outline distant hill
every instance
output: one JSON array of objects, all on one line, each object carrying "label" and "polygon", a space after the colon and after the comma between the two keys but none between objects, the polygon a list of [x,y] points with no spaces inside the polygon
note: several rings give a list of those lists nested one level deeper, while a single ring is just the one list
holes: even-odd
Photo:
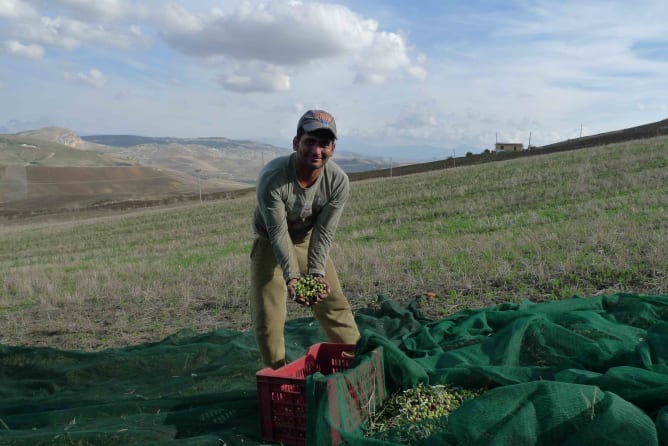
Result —
[{"label": "distant hill", "polygon": [[[166,196],[184,194],[213,194],[246,189],[253,186],[262,167],[273,158],[291,153],[289,149],[247,140],[234,140],[222,137],[184,138],[125,135],[93,135],[81,136],[69,129],[57,127],[46,127],[39,129],[0,136],[0,209],[57,209],[96,205],[120,201],[161,199]],[[368,160],[358,155],[341,153],[335,160],[348,172],[361,172],[386,167],[382,160]]]},{"label": "distant hill", "polygon": [[[248,141],[240,141],[219,137],[197,138],[148,137],[131,135],[93,135],[80,137],[71,130],[55,127],[41,129],[9,135],[0,135],[0,213],[110,205],[128,206],[156,204],[167,201],[205,195],[209,199],[251,191],[261,167],[272,158],[290,153],[289,149]],[[464,157],[449,158],[425,163],[393,166],[384,161],[338,152],[335,159],[349,174],[352,181],[401,175],[551,153],[652,137],[668,134],[668,119],[653,123],[569,140],[518,152],[469,154]]]},{"label": "distant hill", "polygon": [[[21,210],[72,209],[125,200],[146,200],[182,194],[194,194],[201,189],[203,180],[183,172],[159,166],[145,166],[136,160],[116,153],[107,147],[83,140],[71,130],[55,127],[41,129],[8,135],[0,135],[0,210]],[[231,180],[221,180],[206,183],[210,190],[232,190],[246,188],[246,184]]]},{"label": "distant hill", "polygon": [[349,176],[352,181],[357,181],[375,178],[380,178],[412,174],[422,172],[474,165],[483,163],[500,161],[529,156],[538,156],[563,151],[584,149],[590,147],[596,147],[604,145],[668,135],[668,119],[639,126],[571,139],[547,145],[532,148],[527,150],[495,153],[487,151],[477,154],[470,153],[462,157],[450,157],[446,159],[422,163],[396,166],[394,168],[352,173]]},{"label": "distant hill", "polygon": [[[290,153],[291,149],[245,140],[234,140],[222,137],[181,138],[167,137],[151,137],[132,135],[90,135],[80,137],[86,141],[104,146],[114,147],[125,156],[135,158],[145,164],[157,164],[179,170],[201,172],[202,178],[210,178],[215,172],[234,171],[235,180],[250,184],[254,183],[263,164],[276,157]],[[387,160],[365,157],[354,153],[338,152],[335,158],[336,162],[348,173],[361,172],[386,168],[391,165]],[[221,166],[215,162],[214,157],[224,161],[227,166]],[[214,149],[217,153],[206,149]],[[186,165],[192,163],[191,168]]]},{"label": "distant hill", "polygon": [[75,134],[68,131],[56,131],[57,128],[49,128],[44,134],[36,131],[26,132],[10,135],[0,135],[0,165],[10,165],[73,166],[111,166],[116,164],[117,160],[103,153],[92,151],[87,151],[79,149],[84,143]]},{"label": "distant hill", "polygon": [[191,138],[153,137],[130,135],[82,135],[83,140],[98,146],[98,150],[137,164],[174,170],[199,179],[206,189],[220,189],[221,183],[232,182],[244,185],[253,185],[260,170],[264,164],[275,157],[289,153],[287,149],[250,141],[233,140],[221,137]]},{"label": "distant hill", "polygon": [[640,139],[644,139],[668,134],[668,118],[660,121],[624,129],[600,133],[567,140],[539,147],[537,149],[544,150],[555,151],[577,149],[581,148],[599,146],[614,143]]},{"label": "distant hill", "polygon": [[234,140],[222,137],[177,138],[173,137],[151,137],[132,135],[88,135],[80,137],[81,139],[103,145],[115,147],[123,147],[127,148],[144,145],[167,145],[171,144],[190,145],[197,145],[220,149],[266,150],[271,151],[278,149],[276,146],[256,142],[248,140]]},{"label": "distant hill", "polygon": [[38,129],[20,132],[15,134],[16,137],[23,138],[31,138],[61,144],[69,147],[82,149],[85,144],[82,139],[74,132],[68,129],[59,127],[46,127]]}]

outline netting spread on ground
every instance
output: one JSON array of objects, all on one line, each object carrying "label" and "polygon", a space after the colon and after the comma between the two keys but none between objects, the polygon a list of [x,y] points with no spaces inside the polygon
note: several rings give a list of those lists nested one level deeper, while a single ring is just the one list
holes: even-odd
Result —
[{"label": "netting spread on ground", "polygon": [[[540,303],[507,304],[476,310],[465,310],[438,321],[424,319],[414,303],[404,307],[382,297],[380,309],[359,311],[356,316],[364,337],[356,347],[357,361],[361,362],[377,347],[382,346],[385,394],[426,383],[490,389],[438,422],[438,428],[417,444],[474,445],[513,445],[668,444],[668,296],[646,296],[618,294]],[[82,352],[10,346],[0,346],[0,444],[19,445],[61,444],[102,445],[263,445],[260,438],[255,373],[261,367],[253,333],[221,330],[205,334],[182,331],[158,343],[94,352]],[[379,439],[365,437],[363,426],[346,433],[346,411],[330,413],[331,404],[309,415],[309,443],[330,441],[331,426],[340,430],[337,437],[351,445],[394,444],[391,434]],[[325,340],[312,319],[291,320],[285,330],[290,361],[302,356],[310,345]],[[344,371],[333,385],[341,395],[351,386]]]}]

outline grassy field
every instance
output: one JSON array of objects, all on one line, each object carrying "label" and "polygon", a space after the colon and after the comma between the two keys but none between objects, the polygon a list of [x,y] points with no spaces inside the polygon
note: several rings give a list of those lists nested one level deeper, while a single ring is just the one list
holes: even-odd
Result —
[{"label": "grassy field", "polygon": [[[428,291],[437,294],[423,309],[435,319],[460,310],[528,299],[536,301],[621,292],[668,294],[668,136],[645,140],[352,184],[352,197],[342,219],[332,254],[348,296],[355,309],[374,305],[379,293],[403,302]],[[47,218],[0,222],[0,343],[12,345],[36,345],[91,350],[157,341],[185,327],[203,332],[218,328],[251,329],[248,308],[248,256],[252,240],[250,219],[256,198],[250,195],[241,198],[119,213],[71,213]],[[290,317],[307,316],[308,312],[295,304],[290,307]]]}]

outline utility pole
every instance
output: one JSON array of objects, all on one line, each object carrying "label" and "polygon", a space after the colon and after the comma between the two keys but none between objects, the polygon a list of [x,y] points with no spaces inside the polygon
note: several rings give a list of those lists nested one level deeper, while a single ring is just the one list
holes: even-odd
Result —
[{"label": "utility pole", "polygon": [[531,132],[530,130],[529,136],[529,140],[527,149],[530,149],[531,147]]},{"label": "utility pole", "polygon": [[199,198],[200,204],[202,201],[202,193],[201,178],[200,173],[201,175],[201,169],[194,170],[196,171],[198,183],[199,194]]},{"label": "utility pole", "polygon": [[452,152],[453,154],[453,168],[456,167],[456,155],[455,150],[454,148]]},{"label": "utility pole", "polygon": [[580,137],[582,137],[583,124],[581,122]]}]

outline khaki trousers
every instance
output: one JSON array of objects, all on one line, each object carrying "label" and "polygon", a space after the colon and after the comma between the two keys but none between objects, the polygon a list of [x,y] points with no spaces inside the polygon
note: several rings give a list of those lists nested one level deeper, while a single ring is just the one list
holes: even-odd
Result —
[{"label": "khaki trousers", "polygon": [[[256,236],[251,253],[251,292],[250,309],[258,346],[264,364],[269,367],[277,368],[285,364],[285,350],[284,327],[287,316],[287,305],[299,305],[287,300],[287,287],[282,275],[282,271],[275,258],[269,240]],[[348,301],[343,293],[332,259],[328,258],[326,263],[325,276],[330,285],[331,291],[328,297],[313,307],[314,315],[330,342],[355,344],[361,337]],[[300,270],[304,275],[307,271],[307,258],[309,238],[295,245]]]}]

